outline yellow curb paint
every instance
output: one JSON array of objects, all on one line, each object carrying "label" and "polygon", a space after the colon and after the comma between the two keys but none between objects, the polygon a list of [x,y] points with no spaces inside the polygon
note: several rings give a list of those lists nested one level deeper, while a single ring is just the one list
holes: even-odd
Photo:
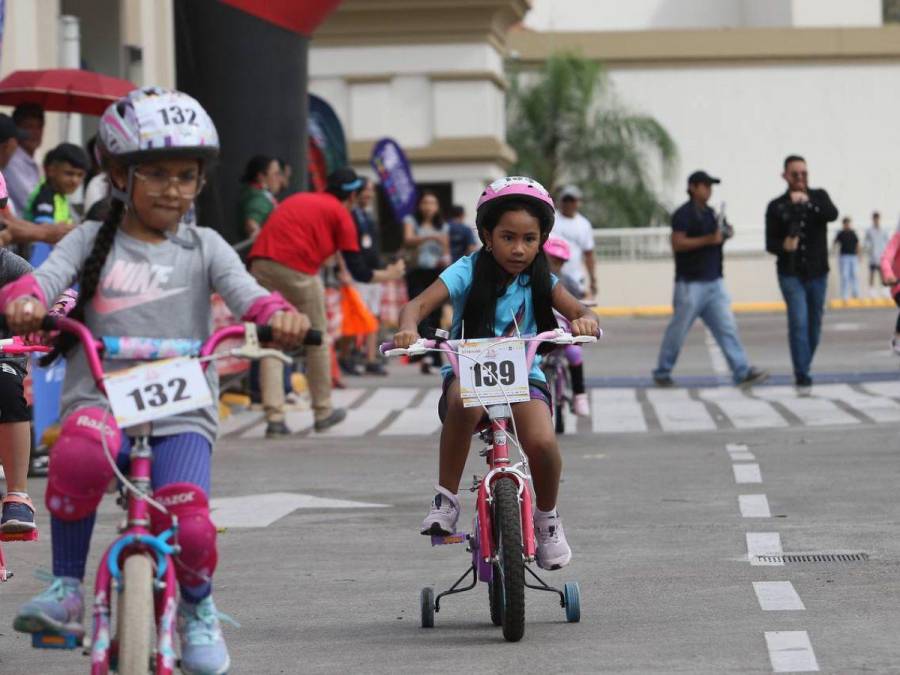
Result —
[{"label": "yellow curb paint", "polygon": [[[649,305],[645,306],[627,306],[593,307],[594,313],[601,317],[613,318],[618,317],[654,317],[669,316],[673,313],[671,306],[657,305]],[[892,308],[896,306],[893,300],[885,298],[866,298],[862,299],[852,299],[847,301],[837,300],[829,300],[828,307],[832,310],[878,308]],[[783,312],[787,310],[784,302],[740,302],[732,304],[732,310],[736,313],[750,313]]]}]

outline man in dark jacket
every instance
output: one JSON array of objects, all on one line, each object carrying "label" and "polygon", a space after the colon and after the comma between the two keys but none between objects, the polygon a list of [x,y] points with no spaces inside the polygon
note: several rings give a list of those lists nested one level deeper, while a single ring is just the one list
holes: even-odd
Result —
[{"label": "man in dark jacket", "polygon": [[806,162],[801,156],[791,155],[785,159],[783,176],[788,186],[786,192],[769,203],[766,213],[766,250],[777,256],[777,272],[780,287],[787,306],[789,341],[796,385],[801,393],[808,393],[812,384],[810,373],[811,363],[819,341],[829,269],[827,223],[837,219],[838,212],[825,190],[808,188],[808,171]]}]

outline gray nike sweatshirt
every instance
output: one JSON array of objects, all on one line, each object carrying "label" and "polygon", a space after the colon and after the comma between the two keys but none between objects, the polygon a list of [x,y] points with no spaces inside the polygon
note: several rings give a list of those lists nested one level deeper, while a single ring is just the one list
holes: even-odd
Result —
[{"label": "gray nike sweatshirt", "polygon": [[[85,323],[95,336],[206,339],[211,335],[211,293],[218,292],[236,317],[243,317],[257,300],[269,295],[246,271],[237,254],[215,230],[181,224],[175,238],[158,243],[140,241],[119,230],[101,272],[101,279],[91,304],[86,308]],[[46,261],[33,274],[46,299],[56,298],[64,289],[76,284],[101,224],[97,222],[87,222],[72,231],[57,244]],[[81,347],[68,355],[62,398],[62,414],[64,418],[77,409],[86,406],[106,406],[106,400],[94,385]],[[200,433],[212,443],[216,439],[219,408],[215,405],[153,422],[152,435],[171,435],[189,432]],[[125,360],[104,360],[104,370],[109,372],[133,366],[136,362]],[[216,402],[218,398],[218,380],[215,367],[210,367],[206,373]]]}]

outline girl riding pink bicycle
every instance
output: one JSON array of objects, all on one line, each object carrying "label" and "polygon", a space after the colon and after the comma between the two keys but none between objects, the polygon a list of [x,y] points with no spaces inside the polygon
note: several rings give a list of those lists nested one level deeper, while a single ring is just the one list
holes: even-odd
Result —
[{"label": "girl riding pink bicycle", "polygon": [[[553,200],[538,182],[522,177],[507,177],[488,185],[478,202],[476,222],[484,249],[457,261],[441,273],[440,278],[403,308],[393,346],[406,349],[419,339],[418,324],[433,311],[449,301],[453,307],[452,339],[530,335],[557,329],[554,308],[570,321],[573,335],[596,335],[599,328],[594,314],[573,297],[550,272],[542,249],[554,222]],[[511,404],[520,441],[528,457],[538,504],[533,518],[537,542],[536,561],[541,568],[555,570],[568,564],[572,555],[556,508],[562,462],[551,418],[549,393],[537,357],[529,374],[531,401]],[[448,535],[454,533],[460,513],[458,492],[473,433],[483,416],[482,408],[465,408],[461,400],[459,386],[450,366],[444,366],[444,393],[439,405],[443,426],[440,441],[439,479],[432,505],[420,529],[423,535]]]},{"label": "girl riding pink bicycle", "polygon": [[[269,294],[246,272],[235,251],[212,229],[185,225],[181,222],[203,184],[205,165],[219,153],[218,137],[212,121],[199,103],[183,93],[156,88],[138,89],[108,108],[100,121],[99,144],[111,187],[111,210],[105,222],[87,222],[66,235],[39,269],[2,290],[8,326],[18,335],[40,330],[48,301],[76,282],[81,290],[70,317],[87,325],[93,335],[204,340],[210,333],[210,293],[219,292],[236,316],[272,327],[274,341],[287,347],[300,342],[310,322],[275,294]],[[85,358],[71,333],[60,333],[50,359],[65,355],[68,360],[62,401],[63,419],[61,435],[52,450],[45,502],[51,516],[53,579],[49,588],[21,607],[13,625],[19,631],[83,634],[84,597],[82,583],[97,507],[114,472],[103,450],[127,459],[130,441],[119,432]],[[225,674],[230,662],[213,600],[210,580],[217,565],[216,531],[209,514],[211,449],[217,433],[218,416],[216,404],[155,421],[150,440],[153,456],[151,483],[154,497],[178,517],[179,564],[177,574],[181,596],[177,614],[183,672]],[[132,366],[131,360],[107,361],[107,372]],[[216,402],[215,368],[206,371]]]}]

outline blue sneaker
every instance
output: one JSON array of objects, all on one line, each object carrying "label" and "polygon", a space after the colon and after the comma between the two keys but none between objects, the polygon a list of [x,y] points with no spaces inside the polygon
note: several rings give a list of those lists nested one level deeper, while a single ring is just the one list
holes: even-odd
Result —
[{"label": "blue sneaker", "polygon": [[36,529],[33,504],[28,496],[20,493],[6,495],[2,502],[2,515],[0,515],[0,534],[24,534],[32,532]]},{"label": "blue sneaker", "polygon": [[25,633],[37,633],[43,631],[72,634],[80,637],[84,636],[83,616],[84,610],[83,590],[80,580],[70,577],[53,577],[42,572],[39,578],[47,577],[53,581],[48,588],[21,606],[13,624],[14,630]]},{"label": "blue sneaker", "polygon": [[178,609],[178,629],[181,645],[181,670],[186,675],[224,675],[230,667],[230,659],[221,629],[220,618],[224,619],[235,625],[234,621],[225,615],[218,612],[211,597],[209,596],[195,604],[181,600]]}]

